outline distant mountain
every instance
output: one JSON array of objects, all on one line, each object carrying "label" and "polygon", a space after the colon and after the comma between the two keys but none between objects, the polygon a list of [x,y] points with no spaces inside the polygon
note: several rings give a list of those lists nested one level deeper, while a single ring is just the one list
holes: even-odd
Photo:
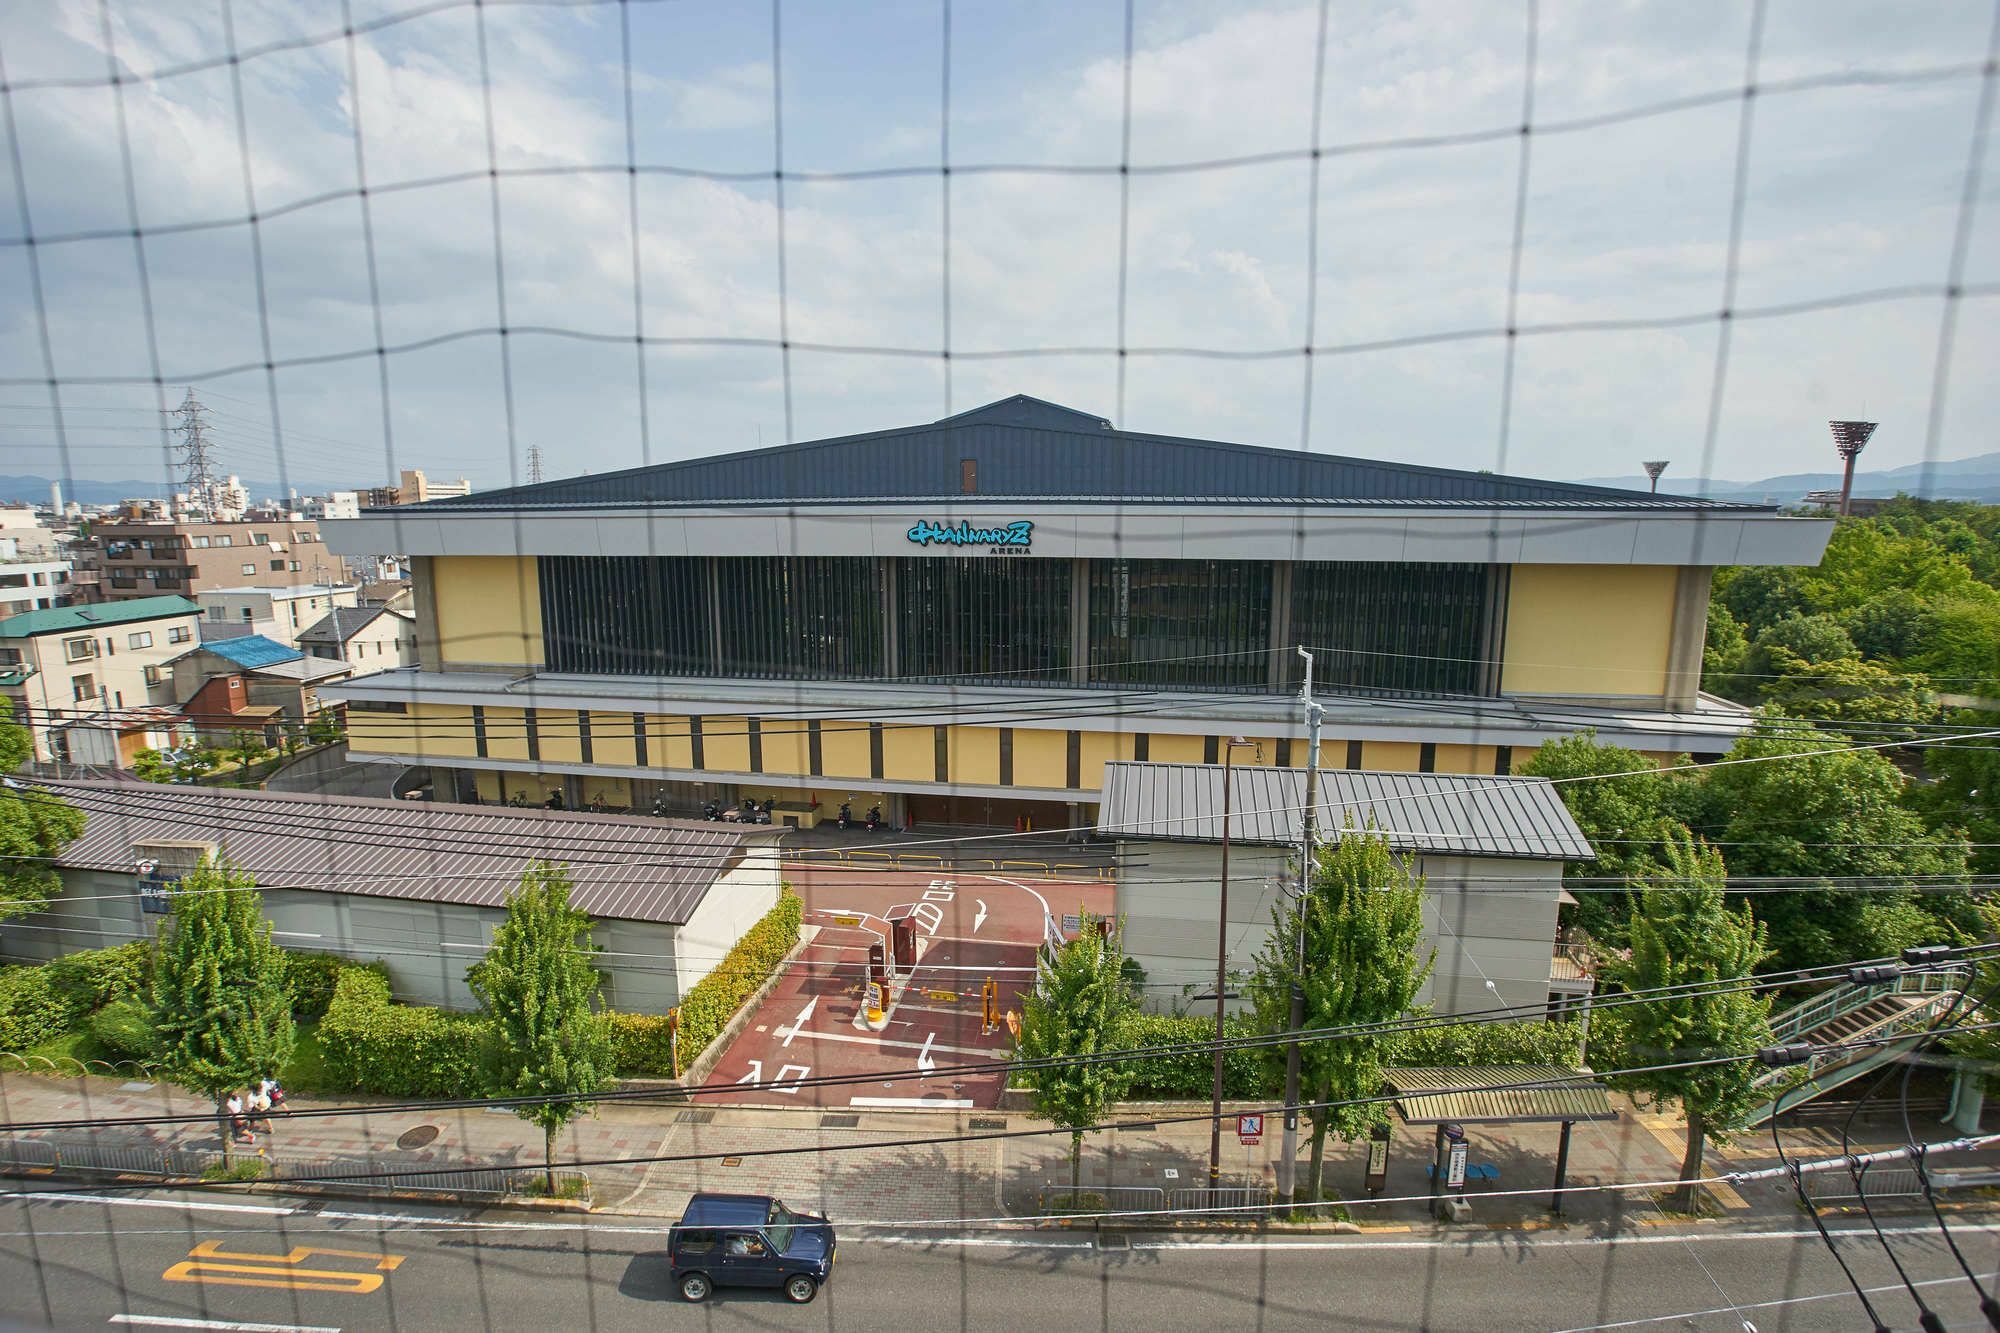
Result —
[{"label": "distant mountain", "polygon": [[[1966,499],[2000,504],[2000,451],[1968,458],[1939,461],[1931,467],[1926,481],[1924,465],[1914,464],[1878,471],[1857,471],[1853,493],[1866,496],[1890,496],[1902,491],[1944,499]],[[1671,466],[1661,480],[1662,492],[1707,495],[1718,498],[1795,503],[1811,490],[1838,489],[1842,479],[1838,471],[1787,474],[1749,481],[1676,476]],[[1650,485],[1644,474],[1577,479],[1586,484],[1645,490]]]},{"label": "distant mountain", "polygon": [[[133,498],[164,498],[165,489],[159,479],[99,481],[77,479],[74,484],[63,486],[63,501],[84,504],[110,504]],[[49,500],[51,478],[31,474],[0,475],[0,503],[43,504]],[[289,485],[304,495],[323,493],[331,489],[355,489],[355,483],[335,484],[294,478]],[[245,478],[243,483],[254,499],[274,498],[284,493],[274,481]]]}]

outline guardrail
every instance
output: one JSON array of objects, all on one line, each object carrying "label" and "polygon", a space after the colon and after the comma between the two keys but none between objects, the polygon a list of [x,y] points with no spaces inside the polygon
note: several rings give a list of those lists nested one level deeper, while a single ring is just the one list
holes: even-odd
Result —
[{"label": "guardrail", "polygon": [[[1868,1199],[1908,1197],[1921,1197],[1924,1189],[1915,1168],[1884,1168],[1870,1167],[1860,1173],[1858,1187],[1855,1173],[1832,1170],[1800,1173],[1807,1195],[1817,1201],[1860,1199],[1865,1195]],[[1937,1188],[1937,1176],[1933,1172],[1933,1187]]]},{"label": "guardrail", "polygon": [[1227,1210],[1237,1216],[1254,1217],[1256,1210],[1272,1206],[1275,1196],[1269,1187],[1251,1186],[1193,1187],[1169,1189],[1150,1186],[1096,1186],[1042,1191],[1036,1200],[1039,1213],[1047,1215],[1063,1214],[1086,1217],[1096,1214],[1135,1216],[1155,1214],[1163,1217]]}]

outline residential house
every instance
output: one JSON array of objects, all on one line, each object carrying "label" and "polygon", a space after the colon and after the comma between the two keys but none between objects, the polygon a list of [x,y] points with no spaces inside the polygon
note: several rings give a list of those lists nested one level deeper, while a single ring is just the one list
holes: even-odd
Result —
[{"label": "residential house", "polygon": [[[30,727],[37,761],[129,763],[107,757],[100,743],[108,718],[149,717],[136,711],[177,702],[171,663],[197,641],[198,606],[182,597],[160,596],[109,604],[32,610],[0,619],[0,694],[12,701],[16,720]],[[93,718],[90,758],[72,757],[66,733],[80,718]],[[136,742],[119,742],[119,754],[142,747]],[[120,736],[130,729],[111,728]]]},{"label": "residential house", "polygon": [[286,728],[309,724],[325,707],[337,707],[319,699],[319,685],[347,678],[351,669],[344,663],[308,657],[298,649],[255,634],[217,641],[206,641],[172,662],[174,686],[184,713],[204,740],[212,744],[224,743],[236,731],[250,731],[275,745]]},{"label": "residential house", "polygon": [[359,591],[354,585],[307,585],[292,587],[240,586],[204,590],[196,596],[204,615],[203,634],[204,641],[255,633],[291,647],[299,647],[299,634],[337,608],[350,608],[358,605]]},{"label": "residential house", "polygon": [[348,663],[357,677],[380,671],[416,665],[416,633],[414,616],[383,605],[337,608],[299,634],[298,644],[309,656]]}]

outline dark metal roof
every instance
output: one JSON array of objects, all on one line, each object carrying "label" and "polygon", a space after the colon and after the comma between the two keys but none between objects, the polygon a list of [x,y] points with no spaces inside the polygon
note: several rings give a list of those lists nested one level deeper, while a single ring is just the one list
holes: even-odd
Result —
[{"label": "dark metal roof", "polygon": [[758,835],[714,823],[541,810],[213,788],[109,782],[63,784],[57,794],[87,812],[86,830],[60,857],[62,866],[132,874],[137,843],[178,842],[212,843],[263,886],[481,906],[503,906],[530,860],[564,864],[573,876],[573,901],[593,917],[683,924]]},{"label": "dark metal roof", "polygon": [[1579,1072],[1551,1065],[1501,1065],[1487,1066],[1387,1068],[1383,1071],[1384,1081],[1397,1097],[1397,1110],[1407,1124],[1474,1123],[1514,1123],[1605,1120],[1617,1119],[1607,1087],[1585,1071]]},{"label": "dark metal roof", "polygon": [[[932,423],[534,484],[427,502],[420,509],[565,508],[631,505],[948,501],[954,504],[1002,504],[1019,500],[1345,504],[1555,506],[1613,510],[1769,512],[1771,507],[1479,473],[1114,429],[1105,419],[1023,395],[1016,396]],[[975,491],[964,491],[963,463],[974,464]]]},{"label": "dark metal roof", "polygon": [[[1342,828],[1374,826],[1397,848],[1437,853],[1586,861],[1596,853],[1546,778],[1321,769],[1317,821],[1322,836],[1334,837]],[[1224,768],[1220,765],[1119,762],[1106,763],[1097,832],[1113,836],[1211,842],[1221,839]],[[1229,827],[1232,841],[1270,845],[1294,845],[1301,836],[1305,773],[1302,769],[1236,764],[1231,780]]]},{"label": "dark metal roof", "polygon": [[386,604],[377,604],[352,607],[335,607],[319,620],[300,632],[298,637],[301,642],[343,643],[378,617],[385,614],[402,614],[391,610]]}]

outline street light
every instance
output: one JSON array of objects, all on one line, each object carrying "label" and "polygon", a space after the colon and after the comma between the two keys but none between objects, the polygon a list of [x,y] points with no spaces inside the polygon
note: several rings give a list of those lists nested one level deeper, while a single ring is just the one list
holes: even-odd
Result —
[{"label": "street light", "polygon": [[1228,997],[1227,976],[1227,912],[1228,900],[1232,761],[1235,748],[1249,748],[1252,743],[1239,736],[1230,739],[1224,747],[1224,773],[1216,983],[1215,1038],[1212,1085],[1212,1112],[1208,1178],[1210,1190],[1219,1189],[1222,1117],[1221,1106],[1223,1089],[1225,1004]]},{"label": "street light", "polygon": [[1829,421],[1838,453],[1845,463],[1838,513],[1844,517],[1850,513],[1850,500],[1856,459],[1877,429],[1877,423],[1856,421]]}]

